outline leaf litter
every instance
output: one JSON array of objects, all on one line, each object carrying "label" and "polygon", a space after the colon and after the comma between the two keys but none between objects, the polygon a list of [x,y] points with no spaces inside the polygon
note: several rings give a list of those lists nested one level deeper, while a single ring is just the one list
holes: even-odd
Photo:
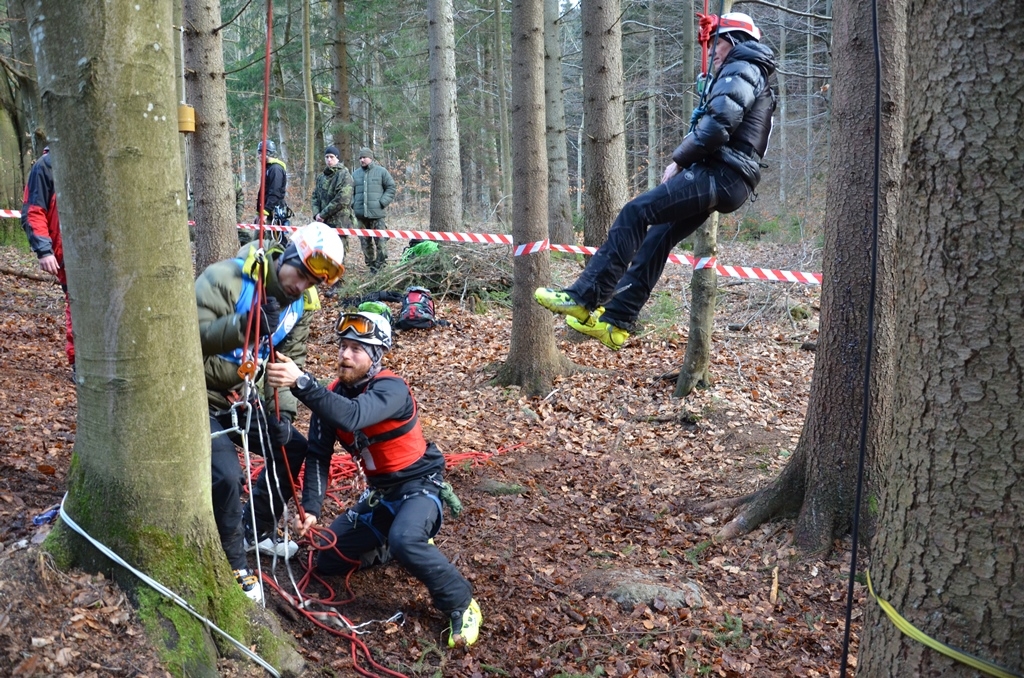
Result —
[{"label": "leaf litter", "polygon": [[[402,333],[386,363],[409,381],[419,401],[424,432],[447,453],[490,453],[487,461],[457,465],[447,474],[466,509],[456,520],[447,517],[436,543],[471,581],[485,617],[480,641],[463,655],[444,648],[444,622],[421,585],[396,565],[373,568],[351,578],[357,598],[344,612],[356,621],[405,612],[405,623],[383,625],[365,638],[379,663],[410,676],[837,676],[843,635],[850,542],[839,543],[829,559],[804,558],[788,545],[789,523],[773,523],[731,542],[715,543],[712,537],[729,517],[725,512],[704,514],[703,503],[749,493],[769,483],[785,465],[800,435],[814,358],[799,346],[817,335],[817,288],[722,280],[712,359],[713,385],[682,400],[673,399],[674,380],[662,378],[678,369],[686,348],[688,273],[670,266],[656,291],[675,303],[675,316],[642,318],[645,330],[616,354],[592,341],[575,342],[561,321],[551,319],[558,347],[571,361],[590,370],[556,379],[551,393],[533,398],[490,382],[507,351],[512,312],[504,305],[438,300],[438,313],[450,326]],[[31,521],[61,498],[74,439],[76,400],[62,352],[63,297],[57,285],[3,274],[0,294],[0,548],[0,674],[16,676],[166,676],[129,602],[115,584],[99,575],[55,572],[31,538],[50,527]],[[307,660],[307,676],[350,675],[349,647],[291,614],[282,614],[282,622]],[[320,313],[313,326],[308,362],[310,371],[326,377],[334,360],[330,313]],[[764,245],[734,254],[750,265],[780,265],[793,254]],[[10,248],[0,248],[0,264],[32,271],[34,259]],[[556,285],[573,279],[580,265],[570,258],[555,261]],[[249,664],[223,661],[221,675],[262,675]],[[863,588],[857,585],[851,662],[855,662]],[[790,309],[795,302],[814,312],[798,321]],[[332,504],[325,508],[325,523],[344,507]]]}]

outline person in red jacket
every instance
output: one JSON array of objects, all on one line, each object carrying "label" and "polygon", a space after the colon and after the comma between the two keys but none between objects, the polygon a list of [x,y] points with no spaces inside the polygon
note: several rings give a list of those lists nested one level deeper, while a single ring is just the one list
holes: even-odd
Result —
[{"label": "person in red jacket", "polygon": [[65,294],[65,326],[66,336],[65,350],[70,365],[74,368],[75,354],[71,316],[60,228],[52,170],[52,158],[46,146],[43,156],[35,163],[30,171],[24,194],[21,221],[28,237],[30,247],[37,255],[41,269],[57,277]]},{"label": "person in red jacket", "polygon": [[356,505],[333,521],[326,543],[336,540],[334,549],[322,547],[316,562],[316,571],[325,575],[346,575],[384,549],[428,588],[435,607],[450,618],[449,647],[472,645],[478,638],[482,616],[469,582],[432,542],[442,524],[442,492],[445,460],[437,446],[426,441],[419,423],[417,404],[407,383],[380,363],[392,343],[390,323],[381,315],[368,312],[342,314],[336,327],[340,342],[337,377],[327,388],[284,356],[267,367],[267,384],[274,388],[286,388],[312,411],[302,504],[307,516],[295,526],[302,536],[318,521],[328,484],[329,456],[336,442],[349,452],[365,475],[368,487]]}]

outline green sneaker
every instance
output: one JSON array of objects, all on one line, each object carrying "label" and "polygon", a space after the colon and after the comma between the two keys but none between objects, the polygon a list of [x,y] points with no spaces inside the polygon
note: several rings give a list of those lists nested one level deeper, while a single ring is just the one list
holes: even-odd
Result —
[{"label": "green sneaker", "polygon": [[604,309],[597,309],[585,322],[581,322],[572,317],[566,319],[567,325],[575,331],[597,339],[611,350],[619,350],[629,337],[629,331],[598,319]]},{"label": "green sneaker", "polygon": [[450,648],[470,646],[478,640],[482,616],[478,603],[473,598],[465,611],[453,611],[450,616],[450,633],[448,643]]},{"label": "green sneaker", "polygon": [[576,302],[567,292],[550,288],[537,288],[534,294],[535,300],[543,307],[555,313],[574,318],[581,322],[586,322],[591,313]]}]

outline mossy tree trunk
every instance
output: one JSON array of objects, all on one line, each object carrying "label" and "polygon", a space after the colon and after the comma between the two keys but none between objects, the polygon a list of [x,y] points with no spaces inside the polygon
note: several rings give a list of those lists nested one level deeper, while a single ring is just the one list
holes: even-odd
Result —
[{"label": "mossy tree trunk", "polygon": [[233,255],[238,249],[235,203],[235,191],[231,163],[230,130],[228,121],[222,35],[217,29],[221,24],[220,0],[183,0],[185,35],[184,55],[186,96],[188,103],[195,108],[196,132],[190,136],[191,151],[189,156],[194,201],[196,272],[200,272],[210,264]]},{"label": "mossy tree trunk", "polygon": [[[1018,124],[1024,115],[1023,29],[1004,3],[991,0],[962,4],[933,0],[913,3],[907,17],[908,58],[905,181],[899,213],[896,330],[900,366],[895,379],[892,435],[885,441],[880,470],[881,499],[875,539],[872,544],[871,573],[875,591],[924,634],[1003,667],[1011,675],[1024,675],[1024,483],[1024,280],[1019,263],[1024,255],[1024,140]],[[857,671],[862,676],[972,676],[981,674],[904,636],[872,601],[867,604]],[[964,51],[957,46],[965,26],[971,27],[971,48]]]},{"label": "mossy tree trunk", "polygon": [[[250,605],[233,579],[218,538],[212,514],[209,431],[185,217],[185,200],[178,148],[170,3],[76,3],[63,0],[35,0],[27,14],[36,50],[47,129],[52,130],[55,181],[59,191],[65,258],[76,333],[78,416],[66,509],[79,525],[126,560],[187,598],[195,608],[248,644],[254,639],[245,619]],[[144,621],[174,674],[216,676],[215,653],[204,626],[115,566],[62,522],[46,543],[62,563],[110,573],[125,587],[136,592]]]},{"label": "mossy tree trunk", "polygon": [[[856,488],[868,345],[874,170],[874,77],[870,4],[839,3],[834,12],[835,75],[833,81],[832,145],[827,196],[820,333],[806,420],[797,448],[786,467],[774,483],[749,496],[723,503],[742,504],[742,510],[718,535],[722,538],[739,536],[774,518],[797,515],[794,539],[799,548],[812,553],[827,552],[851,528]],[[882,113],[880,134],[879,251],[867,438],[867,484],[863,527],[870,531],[870,506],[878,503],[871,489],[872,467],[891,407],[893,286],[891,265],[902,169],[899,153],[904,115],[903,62],[906,48],[903,0],[879,2],[879,22],[886,39],[882,41]]]},{"label": "mossy tree trunk", "polygon": [[[516,143],[513,148],[513,240],[518,245],[544,240],[547,236],[547,167],[545,145],[543,42],[543,0],[513,0],[512,19],[512,124]],[[503,385],[518,384],[526,395],[545,395],[551,390],[554,377],[570,369],[570,362],[560,354],[555,346],[550,313],[533,301],[533,290],[550,281],[550,259],[547,251],[514,257],[513,322],[508,359],[495,379]]]}]

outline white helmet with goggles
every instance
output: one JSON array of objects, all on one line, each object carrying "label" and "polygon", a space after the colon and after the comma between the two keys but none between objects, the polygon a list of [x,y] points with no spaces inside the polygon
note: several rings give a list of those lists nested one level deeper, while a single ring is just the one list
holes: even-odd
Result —
[{"label": "white helmet with goggles", "polygon": [[344,273],[344,245],[338,233],[332,228],[320,222],[314,222],[300,228],[292,234],[290,243],[284,258],[285,263],[290,258],[289,251],[294,246],[294,253],[308,272],[321,281],[330,285],[336,283]]},{"label": "white helmet with goggles", "polygon": [[390,350],[392,343],[391,325],[385,317],[376,313],[363,311],[355,313],[345,313],[340,316],[336,328],[340,339],[348,339],[371,346],[380,346],[386,351]]},{"label": "white helmet with goggles", "polygon": [[742,34],[746,36],[744,39],[752,39],[756,41],[760,41],[762,35],[760,29],[756,27],[751,17],[744,13],[736,12],[732,12],[721,15],[718,21],[718,31],[719,35],[723,35],[731,33],[736,34]]}]

